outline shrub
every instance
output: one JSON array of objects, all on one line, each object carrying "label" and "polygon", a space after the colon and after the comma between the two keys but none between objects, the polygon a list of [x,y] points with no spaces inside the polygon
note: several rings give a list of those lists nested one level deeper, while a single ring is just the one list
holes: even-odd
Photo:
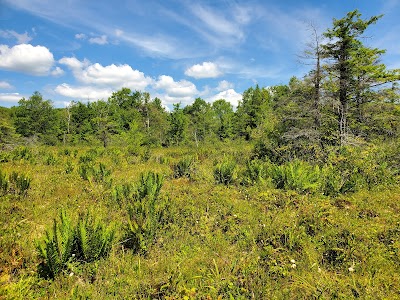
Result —
[{"label": "shrub", "polygon": [[222,162],[217,164],[214,169],[214,178],[216,181],[218,183],[226,185],[229,185],[233,183],[236,177],[236,163],[233,159],[229,159],[225,158]]},{"label": "shrub", "polygon": [[267,178],[267,171],[266,164],[261,161],[257,159],[253,159],[255,160],[248,160],[246,163],[246,167],[243,173],[242,181],[243,183],[248,185],[262,182],[263,181]]},{"label": "shrub", "polygon": [[21,196],[26,196],[27,192],[30,187],[31,179],[27,176],[23,174],[18,174],[17,172],[13,171],[9,176],[9,186],[10,190],[9,192],[20,195]]},{"label": "shrub", "polygon": [[73,259],[75,236],[75,229],[72,225],[71,220],[67,215],[65,211],[60,211],[60,224],[54,218],[53,222],[53,226],[51,230],[46,231],[46,235],[43,241],[37,242],[36,246],[39,253],[39,257],[44,261],[39,266],[39,272],[42,276],[47,277],[54,278],[57,274],[63,270],[65,270],[68,262]]},{"label": "shrub", "polygon": [[9,182],[8,182],[6,174],[1,171],[3,170],[0,170],[0,193],[3,195],[7,193],[9,186]]},{"label": "shrub", "polygon": [[99,221],[95,219],[88,213],[84,216],[81,215],[78,221],[76,228],[76,249],[73,249],[77,252],[76,257],[81,261],[87,262],[91,262],[99,259],[103,257],[107,257],[112,247],[112,243],[114,239],[115,233],[114,228],[110,227],[106,227]]},{"label": "shrub", "polygon": [[66,162],[65,169],[66,174],[71,174],[73,172],[74,168],[74,167],[71,161],[69,160]]},{"label": "shrub", "polygon": [[282,165],[272,165],[269,170],[269,174],[271,177],[276,187],[280,189],[294,190],[300,193],[304,193],[315,192],[319,190],[321,185],[321,172],[319,166],[313,166],[303,161],[298,160],[294,160],[294,161],[286,163]]},{"label": "shrub", "polygon": [[28,148],[23,146],[17,148],[12,151],[13,156],[13,160],[26,160],[28,161],[33,158],[33,156],[32,151]]},{"label": "shrub", "polygon": [[88,213],[84,216],[80,214],[77,224],[73,225],[71,220],[63,209],[60,213],[60,224],[54,218],[52,230],[47,230],[44,240],[36,242],[36,247],[43,262],[39,266],[39,272],[42,277],[54,278],[59,272],[68,270],[68,264],[72,262],[91,262],[107,256],[111,250],[115,232],[112,227],[105,227],[99,221],[95,219]]},{"label": "shrub", "polygon": [[146,252],[149,245],[154,241],[157,231],[160,226],[162,217],[165,212],[166,205],[166,201],[159,201],[159,195],[163,182],[163,178],[161,175],[150,172],[141,175],[141,178],[133,197],[127,205],[128,219],[127,224],[124,229],[124,238],[123,243],[125,247],[132,249],[135,253],[142,252]]},{"label": "shrub", "polygon": [[48,165],[55,165],[57,163],[56,159],[53,154],[50,153],[49,156],[48,154],[45,160],[45,164]]},{"label": "shrub", "polygon": [[194,159],[190,157],[187,157],[182,159],[175,164],[173,166],[174,178],[179,178],[183,177],[190,178],[193,176],[194,168]]}]

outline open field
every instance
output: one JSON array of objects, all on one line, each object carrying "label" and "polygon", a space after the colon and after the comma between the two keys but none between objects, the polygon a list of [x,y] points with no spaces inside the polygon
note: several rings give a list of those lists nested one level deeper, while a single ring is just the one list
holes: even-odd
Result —
[{"label": "open field", "polygon": [[[0,169],[9,185],[3,192],[0,202],[0,297],[6,299],[352,299],[400,299],[399,259],[400,251],[400,188],[397,178],[378,180],[370,184],[360,183],[356,189],[337,193],[327,193],[324,174],[317,179],[303,178],[305,182],[279,185],[271,162],[252,160],[252,148],[244,142],[196,148],[153,148],[132,156],[125,148],[44,147],[22,148],[2,153]],[[45,245],[45,235],[52,232],[53,218],[61,229],[60,214],[62,210],[74,225],[88,213],[102,226],[113,231],[110,249],[98,257],[84,259],[74,252],[60,267],[56,275],[43,271],[50,261],[39,254],[38,245]],[[160,190],[157,194],[153,189],[140,197],[138,191],[151,181],[144,182],[149,171],[161,175]],[[25,193],[8,176],[14,172],[31,181]],[[250,172],[250,161],[265,167],[255,173]],[[232,172],[223,169],[223,163],[233,163]],[[131,192],[121,193],[123,187],[131,184]],[[138,224],[139,229],[128,231],[129,225]],[[154,199],[154,207],[145,206]],[[360,169],[364,177],[369,176],[365,170]],[[345,159],[348,154],[335,157]],[[144,220],[138,221],[139,214]]]}]

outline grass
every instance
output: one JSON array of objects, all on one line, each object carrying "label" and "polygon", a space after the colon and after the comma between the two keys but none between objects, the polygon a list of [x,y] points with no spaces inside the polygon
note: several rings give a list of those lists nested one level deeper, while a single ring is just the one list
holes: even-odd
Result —
[{"label": "grass", "polygon": [[[388,186],[378,185],[372,189],[361,189],[354,193],[325,195],[321,192],[309,193],[288,189],[278,189],[268,180],[247,180],[245,185],[241,177],[227,185],[216,183],[214,169],[226,155],[236,162],[237,176],[245,173],[250,155],[249,147],[242,145],[216,145],[215,148],[194,149],[188,148],[153,149],[148,160],[132,155],[124,148],[107,149],[40,147],[18,150],[16,157],[0,164],[3,174],[20,173],[32,179],[24,198],[14,194],[2,195],[0,202],[0,298],[9,299],[199,299],[346,299],[400,299],[399,263],[400,247],[400,186],[395,183]],[[68,262],[65,270],[51,279],[40,277],[38,271],[41,260],[34,243],[42,240],[53,225],[53,219],[58,220],[61,209],[72,217],[72,223],[76,224],[78,216],[91,212],[105,227],[114,223],[115,236],[111,251],[108,256],[86,262]],[[113,193],[114,187],[130,184],[137,189],[142,175],[149,172],[160,174],[164,179],[158,198],[168,205],[145,252],[135,252],[123,246],[124,228],[128,223],[129,215],[126,208],[115,200]],[[175,176],[174,167],[185,157],[196,157],[196,173],[189,178]],[[83,163],[90,163],[104,175],[107,180],[84,180],[79,174],[79,166]]]}]

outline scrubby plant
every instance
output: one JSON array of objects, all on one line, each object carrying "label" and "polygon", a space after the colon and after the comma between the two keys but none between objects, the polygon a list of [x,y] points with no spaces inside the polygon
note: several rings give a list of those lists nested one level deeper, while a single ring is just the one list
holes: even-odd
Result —
[{"label": "scrubby plant", "polygon": [[17,148],[12,151],[13,160],[26,160],[28,161],[33,158],[33,156],[32,152],[29,148],[22,146]]},{"label": "scrubby plant", "polygon": [[9,186],[9,182],[5,173],[4,174],[0,168],[0,193],[3,195],[7,193]]},{"label": "scrubby plant", "polygon": [[99,163],[99,167],[98,169],[94,168],[92,170],[93,176],[93,180],[98,183],[106,183],[106,182],[111,174],[111,170],[107,169],[107,168],[104,163]]},{"label": "scrubby plant", "polygon": [[236,178],[236,161],[232,159],[226,158],[220,163],[217,163],[215,167],[214,168],[214,173],[213,171],[215,181],[220,184],[229,185],[233,183]]},{"label": "scrubby plant", "polygon": [[194,159],[191,157],[186,157],[184,158],[183,158],[173,165],[173,169],[174,175],[173,173],[174,178],[180,178],[184,177],[186,178],[190,178],[193,176],[194,168]]},{"label": "scrubby plant", "polygon": [[73,172],[74,168],[74,167],[73,163],[69,160],[68,159],[65,165],[65,173],[67,174],[71,174]]},{"label": "scrubby plant", "polygon": [[87,181],[90,180],[91,176],[91,175],[93,172],[93,166],[91,164],[83,163],[85,164],[80,164],[78,168],[78,172],[80,176],[82,179]]},{"label": "scrubby plant", "polygon": [[111,199],[115,202],[121,207],[122,207],[128,203],[126,202],[133,198],[134,190],[134,185],[125,183],[121,185],[116,185],[111,191]]},{"label": "scrubby plant", "polygon": [[51,230],[46,231],[46,235],[43,241],[36,242],[36,247],[39,253],[39,257],[43,260],[39,267],[39,272],[42,276],[47,277],[54,278],[57,274],[66,269],[68,261],[73,260],[75,240],[75,228],[72,224],[71,220],[63,209],[59,216],[60,220],[59,224],[54,218]]},{"label": "scrubby plant", "polygon": [[51,153],[47,155],[45,159],[45,164],[48,165],[54,165],[58,162],[57,161],[53,154],[52,155]]},{"label": "scrubby plant", "polygon": [[263,182],[267,177],[267,172],[266,163],[262,161],[257,159],[252,159],[254,160],[250,160],[246,161],[245,169],[244,170],[242,174],[242,183],[248,185]]},{"label": "scrubby plant", "polygon": [[36,247],[39,253],[39,257],[42,261],[39,267],[39,274],[44,277],[54,278],[58,274],[63,271],[67,271],[69,263],[75,262],[79,263],[86,262],[91,262],[107,256],[111,249],[115,234],[115,229],[111,226],[106,227],[100,221],[96,219],[88,213],[85,215],[80,215],[77,223],[75,226],[64,210],[62,210],[59,215],[60,220],[59,224],[54,218],[52,228],[46,231],[45,239],[36,242]]},{"label": "scrubby plant", "polygon": [[286,163],[282,165],[272,165],[269,169],[269,173],[275,186],[280,189],[294,190],[300,193],[304,193],[315,192],[319,190],[321,185],[321,172],[319,166],[313,166],[303,161],[298,160],[294,160],[294,161]]},{"label": "scrubby plant", "polygon": [[114,239],[115,233],[115,229],[111,227],[105,227],[102,222],[92,216],[88,212],[85,216],[81,215],[78,221],[75,232],[76,236],[76,256],[79,261],[87,262],[91,262],[99,259],[108,255],[112,247],[112,243]]},{"label": "scrubby plant", "polygon": [[166,202],[159,199],[160,190],[163,183],[163,177],[159,174],[150,172],[145,174],[142,174],[134,196],[127,205],[128,218],[126,226],[124,228],[124,232],[123,245],[137,253],[139,252],[143,253],[147,251],[148,247],[154,240],[166,207]]},{"label": "scrubby plant", "polygon": [[27,194],[28,189],[30,188],[31,178],[23,174],[19,174],[15,171],[13,171],[9,176],[9,184],[10,192],[17,194],[20,196],[26,196]]}]

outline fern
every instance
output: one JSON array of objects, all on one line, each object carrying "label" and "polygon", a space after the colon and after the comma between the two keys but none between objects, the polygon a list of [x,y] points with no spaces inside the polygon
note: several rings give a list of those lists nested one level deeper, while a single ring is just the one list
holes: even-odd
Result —
[{"label": "fern", "polygon": [[41,271],[45,277],[53,278],[64,269],[66,269],[67,263],[72,257],[75,239],[75,231],[68,216],[67,216],[65,211],[60,211],[60,225],[54,218],[53,223],[52,230],[46,231],[46,236],[43,241],[37,242],[36,247],[39,253],[39,257],[43,260]]},{"label": "fern", "polygon": [[236,162],[233,160],[229,159],[225,159],[224,161],[216,165],[214,169],[214,177],[217,183],[220,183],[225,185],[229,185],[234,182],[236,175]]},{"label": "fern", "polygon": [[165,202],[159,201],[159,195],[163,182],[163,178],[160,174],[150,173],[142,174],[134,196],[127,205],[128,219],[127,223],[124,229],[124,246],[131,249],[135,252],[146,252],[148,247],[154,240],[161,223],[161,219],[165,209]]},{"label": "fern", "polygon": [[94,261],[104,257],[108,256],[111,249],[113,240],[115,235],[115,230],[111,227],[104,227],[101,222],[95,219],[87,212],[86,216],[80,216],[76,229],[77,256],[81,261],[88,262]]}]

